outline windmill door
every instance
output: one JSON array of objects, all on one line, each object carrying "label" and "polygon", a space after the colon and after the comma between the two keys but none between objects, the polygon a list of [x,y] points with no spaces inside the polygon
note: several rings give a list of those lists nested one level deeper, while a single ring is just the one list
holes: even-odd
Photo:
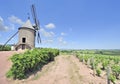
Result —
[{"label": "windmill door", "polygon": [[25,48],[25,44],[22,45],[22,50],[26,49]]}]

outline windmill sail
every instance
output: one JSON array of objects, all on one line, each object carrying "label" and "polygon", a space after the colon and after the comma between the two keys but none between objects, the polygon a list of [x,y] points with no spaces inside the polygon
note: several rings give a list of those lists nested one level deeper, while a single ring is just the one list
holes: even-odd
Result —
[{"label": "windmill sail", "polygon": [[34,27],[36,31],[37,35],[37,39],[38,43],[42,43],[41,42],[40,32],[39,34],[40,27],[39,20],[37,18],[36,9],[34,4],[32,4],[31,9],[33,18],[35,25]]},{"label": "windmill sail", "polygon": [[31,8],[33,19],[35,23],[35,29],[38,30],[39,30],[39,22],[37,18],[36,9],[34,5],[32,4]]}]

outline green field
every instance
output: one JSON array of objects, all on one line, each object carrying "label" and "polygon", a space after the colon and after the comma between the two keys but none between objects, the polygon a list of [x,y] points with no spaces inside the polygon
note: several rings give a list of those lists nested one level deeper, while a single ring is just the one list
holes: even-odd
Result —
[{"label": "green field", "polygon": [[120,81],[120,50],[117,49],[113,50],[115,49],[111,50],[113,49],[109,50],[101,50],[95,49],[97,50],[61,50],[61,54],[71,54],[76,55],[76,56],[79,60],[81,62],[93,70],[93,74],[97,76],[102,76],[100,77],[104,76],[101,74],[105,73],[105,74],[108,79],[109,80],[114,83],[116,82],[114,81]]}]

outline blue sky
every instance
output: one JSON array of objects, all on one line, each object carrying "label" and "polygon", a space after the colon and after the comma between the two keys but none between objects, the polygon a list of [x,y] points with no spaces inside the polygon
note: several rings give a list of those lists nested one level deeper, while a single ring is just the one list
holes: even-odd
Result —
[{"label": "blue sky", "polygon": [[[120,49],[120,0],[0,0],[0,44],[2,44],[6,42],[8,38],[14,34],[22,24],[27,21],[27,17],[28,17],[27,13],[30,13],[30,19],[33,24],[33,21],[31,15],[30,5],[33,3],[35,4],[37,12],[37,16],[40,21],[41,30],[40,30],[42,42],[42,44],[38,44],[36,41],[36,47],[50,47],[54,48],[75,49]],[[9,43],[10,44],[17,43],[18,37],[18,35],[12,39]]]}]

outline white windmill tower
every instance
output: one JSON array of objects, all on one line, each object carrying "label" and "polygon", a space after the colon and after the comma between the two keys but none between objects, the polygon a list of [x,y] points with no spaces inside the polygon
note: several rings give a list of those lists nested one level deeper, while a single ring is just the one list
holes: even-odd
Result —
[{"label": "white windmill tower", "polygon": [[35,37],[37,37],[38,44],[39,43],[41,43],[41,40],[39,32],[40,27],[39,24],[39,20],[37,19],[36,10],[34,5],[32,5],[31,8],[33,18],[35,25],[33,26],[30,21],[28,17],[28,19],[24,25],[23,23],[23,26],[19,28],[19,33],[18,31],[19,35],[19,40],[17,46],[14,48],[17,50],[23,49],[21,50],[28,49],[33,49],[35,46]]},{"label": "white windmill tower", "polygon": [[35,5],[32,4],[31,9],[34,22],[35,25],[32,25],[29,18],[28,19],[22,26],[23,27],[20,27],[16,33],[3,45],[3,47],[17,34],[19,34],[18,41],[18,42],[14,47],[15,50],[18,50],[31,49],[35,48],[35,38],[37,38],[38,43],[41,43],[41,39],[39,31],[40,29],[39,20],[37,18],[36,12]]}]

